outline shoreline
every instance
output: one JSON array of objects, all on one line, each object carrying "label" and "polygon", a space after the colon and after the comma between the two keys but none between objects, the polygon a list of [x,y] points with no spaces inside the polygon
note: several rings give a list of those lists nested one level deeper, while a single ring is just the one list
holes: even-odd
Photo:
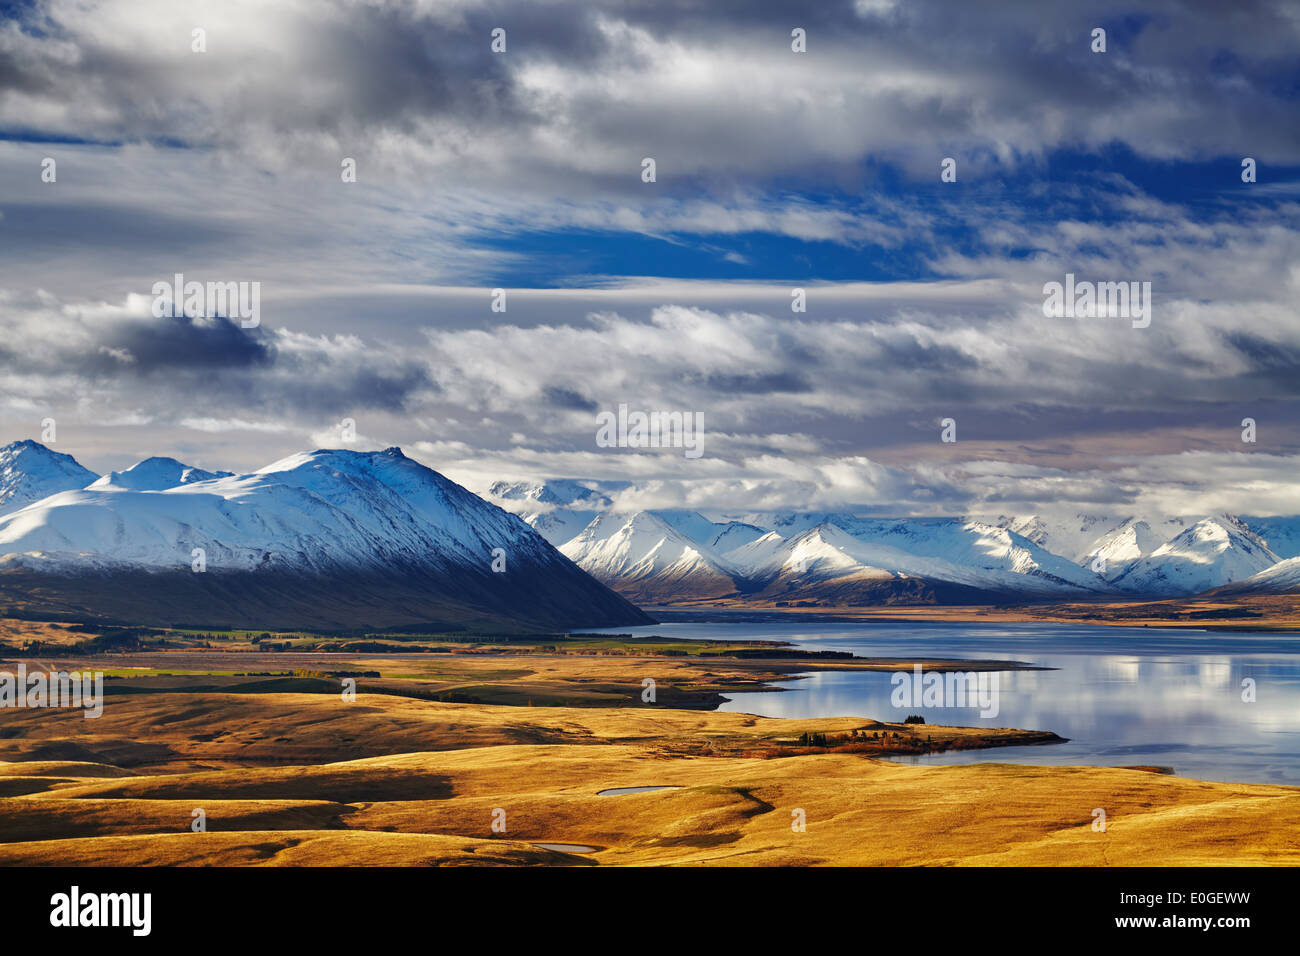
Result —
[{"label": "shoreline", "polygon": [[858,623],[870,620],[885,623],[1063,623],[1109,627],[1146,627],[1157,629],[1235,633],[1300,634],[1300,595],[1255,596],[1225,601],[1201,598],[1092,602],[1061,602],[1019,605],[932,605],[857,607],[853,606],[779,606],[716,601],[667,605],[647,605],[642,609],[662,623],[688,620],[705,623],[712,614],[720,621],[751,621],[758,623],[796,617],[820,623]]}]

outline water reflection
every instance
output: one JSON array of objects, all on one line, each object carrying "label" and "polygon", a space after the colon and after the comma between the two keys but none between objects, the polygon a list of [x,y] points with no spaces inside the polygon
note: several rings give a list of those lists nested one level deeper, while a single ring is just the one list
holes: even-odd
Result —
[{"label": "water reflection", "polygon": [[[965,763],[981,761],[1107,765],[1152,764],[1172,767],[1177,774],[1209,780],[1300,784],[1300,638],[1050,624],[1007,625],[882,623],[824,624],[779,621],[758,623],[676,623],[636,629],[639,633],[692,638],[787,640],[809,650],[848,650],[863,656],[975,658],[1024,661],[1056,670],[1001,672],[998,716],[984,720],[975,707],[891,707],[891,674],[878,672],[812,672],[803,679],[785,682],[783,693],[733,693],[721,710],[780,717],[862,716],[895,721],[919,712],[928,723],[1051,730],[1071,741],[1066,744],[899,758],[912,763]],[[1244,680],[1254,680],[1256,700],[1243,701]]]}]

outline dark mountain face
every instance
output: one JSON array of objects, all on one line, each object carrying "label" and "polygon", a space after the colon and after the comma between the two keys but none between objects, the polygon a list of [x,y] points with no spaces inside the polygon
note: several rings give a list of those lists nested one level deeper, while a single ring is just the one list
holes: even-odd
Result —
[{"label": "dark mountain face", "polygon": [[323,450],[295,455],[248,475],[194,474],[179,464],[153,458],[109,481],[44,497],[19,515],[0,516],[0,603],[19,615],[157,626],[348,631],[402,628],[545,630],[654,623],[643,612],[574,565],[523,522],[393,448],[378,452]]},{"label": "dark mountain face", "polygon": [[652,618],[566,561],[550,565],[497,574],[451,573],[435,579],[417,572],[394,569],[393,573],[309,574],[286,571],[211,571],[199,574],[183,570],[155,571],[139,569],[88,570],[71,576],[20,569],[0,571],[0,610],[9,616],[105,623],[248,630],[378,631],[396,629],[543,631],[655,623]]}]

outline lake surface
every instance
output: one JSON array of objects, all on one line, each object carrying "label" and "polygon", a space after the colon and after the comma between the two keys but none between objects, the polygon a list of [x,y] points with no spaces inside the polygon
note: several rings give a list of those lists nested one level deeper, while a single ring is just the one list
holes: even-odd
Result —
[{"label": "lake surface", "polygon": [[[1042,623],[1023,624],[764,621],[723,622],[677,622],[607,631],[683,638],[784,640],[801,649],[848,651],[860,656],[1016,660],[1056,670],[998,672],[997,716],[984,719],[977,707],[892,706],[894,685],[888,672],[811,672],[802,679],[781,682],[783,693],[732,692],[719,710],[777,717],[859,716],[896,722],[917,713],[933,724],[1048,730],[1071,739],[1066,744],[1014,747],[900,758],[898,762],[947,764],[995,761],[1045,764],[1170,766],[1177,775],[1209,780],[1300,785],[1300,637]],[[1243,702],[1243,680],[1254,680],[1256,701]]]}]

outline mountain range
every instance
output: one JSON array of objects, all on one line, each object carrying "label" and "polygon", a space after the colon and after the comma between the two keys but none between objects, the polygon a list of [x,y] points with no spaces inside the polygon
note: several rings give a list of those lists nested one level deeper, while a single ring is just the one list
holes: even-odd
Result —
[{"label": "mountain range", "polygon": [[690,511],[619,511],[608,506],[624,488],[600,482],[568,480],[564,482],[497,482],[487,496],[519,515],[584,570],[633,601],[645,604],[738,600],[782,604],[940,604],[1182,597],[1224,588],[1236,594],[1287,592],[1300,588],[1300,517],[1103,515],[1099,514],[879,518],[840,513],[794,511],[706,515]]},{"label": "mountain range", "polygon": [[168,458],[152,458],[101,477],[34,441],[0,447],[0,602],[12,613],[145,624],[223,628],[352,630],[433,627],[525,628],[542,629],[650,623],[650,618],[566,559],[528,524],[392,448],[375,452],[323,449],[291,456],[252,473],[208,472]]},{"label": "mountain range", "polygon": [[651,623],[637,606],[734,602],[782,605],[974,604],[1177,597],[1211,592],[1236,595],[1300,592],[1300,516],[984,515],[888,518],[837,512],[778,511],[712,514],[685,509],[627,510],[631,483],[580,480],[496,482],[482,498],[393,448],[369,452],[321,449],[290,456],[251,473],[209,471],[157,456],[102,476],[32,440],[0,447],[0,613],[67,619],[213,628],[376,630],[403,628],[554,629]]}]

